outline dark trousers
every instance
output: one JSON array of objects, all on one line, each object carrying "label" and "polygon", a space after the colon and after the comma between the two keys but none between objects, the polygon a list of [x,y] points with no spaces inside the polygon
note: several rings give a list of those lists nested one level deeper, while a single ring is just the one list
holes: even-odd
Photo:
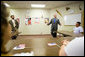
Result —
[{"label": "dark trousers", "polygon": [[52,31],[51,32],[51,36],[52,34],[53,38],[57,37],[57,30],[56,32]]},{"label": "dark trousers", "polygon": [[17,35],[15,35],[11,37],[12,39],[12,40],[17,38]]},{"label": "dark trousers", "polygon": [[[17,38],[18,34],[17,34],[15,35],[14,35],[10,38],[12,38],[12,40]],[[13,33],[17,32],[15,30],[13,31],[12,29],[12,33]]]}]

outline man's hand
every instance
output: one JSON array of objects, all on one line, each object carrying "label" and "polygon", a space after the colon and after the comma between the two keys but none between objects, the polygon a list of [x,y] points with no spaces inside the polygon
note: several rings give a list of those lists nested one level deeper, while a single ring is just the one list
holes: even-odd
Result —
[{"label": "man's hand", "polygon": [[60,26],[62,26],[61,23]]},{"label": "man's hand", "polygon": [[67,45],[69,42],[68,40],[63,40],[62,43],[63,45]]}]

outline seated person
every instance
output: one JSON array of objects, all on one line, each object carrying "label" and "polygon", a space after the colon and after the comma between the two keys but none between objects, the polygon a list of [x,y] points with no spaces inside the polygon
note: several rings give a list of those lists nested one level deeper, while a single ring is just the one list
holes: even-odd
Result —
[{"label": "seated person", "polygon": [[74,35],[77,36],[82,36],[83,34],[83,28],[79,25],[82,23],[78,22],[77,21],[76,26],[77,27],[73,28]]},{"label": "seated person", "polygon": [[84,36],[82,37],[76,37],[74,40],[70,41],[65,40],[62,42],[63,44],[60,49],[59,54],[59,56],[84,56]]},{"label": "seated person", "polygon": [[[7,9],[3,2],[1,2],[1,56],[4,56],[11,50],[11,45],[8,44],[11,43],[12,45],[12,41],[10,41],[11,37],[11,27],[7,20],[8,15],[9,15],[7,11]],[[3,55],[3,54],[4,54],[5,55]]]}]

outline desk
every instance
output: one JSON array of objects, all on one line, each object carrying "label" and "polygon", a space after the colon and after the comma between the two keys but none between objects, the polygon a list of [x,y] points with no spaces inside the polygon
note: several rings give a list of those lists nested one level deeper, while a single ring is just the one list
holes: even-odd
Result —
[{"label": "desk", "polygon": [[63,34],[70,35],[72,38],[74,35],[74,33],[73,32],[65,31],[58,31],[58,33]]},{"label": "desk", "polygon": [[26,49],[28,48],[21,50],[16,50],[18,51],[12,50],[11,50],[9,54],[12,54],[25,52],[29,52],[33,51],[35,56],[58,56],[59,54],[59,52],[60,48],[56,46],[50,47],[47,45],[50,41],[50,43],[54,42],[61,46],[61,44],[62,46],[61,41],[65,39],[71,40],[74,38],[72,37],[64,37],[58,38],[46,37],[46,36],[41,38],[33,36],[34,37],[24,36],[17,36],[19,37],[15,40],[11,40],[14,42],[14,47],[20,44],[26,44],[26,47],[32,47],[30,48]]}]

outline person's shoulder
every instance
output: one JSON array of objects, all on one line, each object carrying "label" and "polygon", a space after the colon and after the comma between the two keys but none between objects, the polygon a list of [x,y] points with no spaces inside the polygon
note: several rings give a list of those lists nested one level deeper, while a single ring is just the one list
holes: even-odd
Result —
[{"label": "person's shoulder", "polygon": [[59,20],[57,17],[56,20]]},{"label": "person's shoulder", "polygon": [[79,26],[79,28],[82,28],[82,26]]},{"label": "person's shoulder", "polygon": [[60,20],[57,18],[56,18],[56,19]]},{"label": "person's shoulder", "polygon": [[78,47],[80,44],[81,46],[80,42],[83,43],[84,39],[84,37],[76,37],[72,40],[71,40],[67,46],[72,46],[73,45],[74,46],[79,43]]},{"label": "person's shoulder", "polygon": [[73,40],[76,41],[81,41],[81,38],[83,41],[84,37],[84,36],[80,37],[77,37]]},{"label": "person's shoulder", "polygon": [[83,29],[82,26],[77,27],[80,29]]}]

